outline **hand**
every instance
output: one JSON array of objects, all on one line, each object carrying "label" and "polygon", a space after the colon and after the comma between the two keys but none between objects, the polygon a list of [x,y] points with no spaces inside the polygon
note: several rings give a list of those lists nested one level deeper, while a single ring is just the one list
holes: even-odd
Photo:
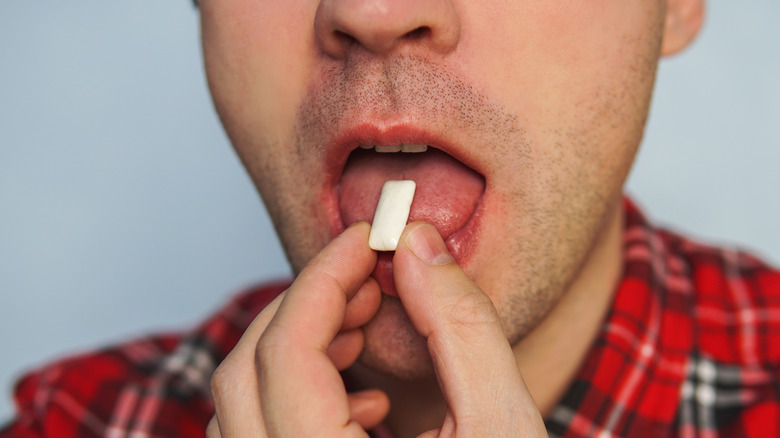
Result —
[{"label": "hand", "polygon": [[[208,437],[258,436],[366,436],[364,430],[380,422],[387,414],[389,406],[386,396],[377,390],[347,395],[338,372],[354,362],[362,349],[363,337],[359,328],[375,314],[379,304],[379,288],[369,277],[375,263],[375,254],[367,246],[368,225],[357,224],[330,243],[302,272],[290,288],[259,315],[214,375],[212,385],[217,411],[207,430]],[[415,327],[426,339],[441,388],[449,408],[442,426],[421,436],[486,436],[546,436],[540,415],[523,382],[491,301],[465,274],[449,255],[435,228],[428,224],[416,223],[407,226],[395,255],[396,286],[401,300]]]},{"label": "hand", "polygon": [[379,286],[369,276],[376,262],[376,254],[367,246],[369,227],[367,223],[360,223],[351,227],[327,245],[303,270],[292,285],[257,316],[234,349],[217,369],[212,379],[212,390],[216,411],[207,428],[207,437],[311,437],[368,436],[363,430],[377,425],[388,413],[389,403],[384,393],[374,390],[347,395],[338,371],[346,368],[355,361],[363,347],[363,335],[360,329],[378,310],[380,299]]},{"label": "hand", "polygon": [[396,288],[404,308],[416,329],[426,340],[442,393],[447,403],[448,409],[443,425],[438,429],[425,432],[422,437],[539,437],[547,435],[541,415],[522,379],[513,353],[504,333],[497,312],[490,299],[462,270],[453,260],[439,234],[432,225],[418,222],[406,226],[393,260]]}]

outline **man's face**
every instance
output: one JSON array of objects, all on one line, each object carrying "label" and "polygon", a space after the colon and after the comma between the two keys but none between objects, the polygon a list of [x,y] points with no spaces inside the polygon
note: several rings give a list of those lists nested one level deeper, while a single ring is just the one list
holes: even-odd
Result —
[{"label": "man's face", "polygon": [[[347,0],[201,0],[203,39],[208,79],[217,109],[234,145],[264,199],[294,269],[298,272],[327,242],[355,220],[371,219],[382,182],[388,179],[415,179],[419,185],[411,219],[429,220],[441,231],[460,266],[493,299],[510,342],[517,342],[537,324],[564,291],[601,240],[619,202],[621,188],[641,138],[654,79],[664,23],[664,5],[662,1],[436,0],[371,1]],[[383,370],[413,377],[426,368],[426,353],[396,298],[386,295],[380,312],[366,328],[365,362]],[[428,153],[388,154],[360,150],[359,145],[392,145],[428,144]],[[375,275],[383,289],[392,294],[391,257],[382,255]]]}]

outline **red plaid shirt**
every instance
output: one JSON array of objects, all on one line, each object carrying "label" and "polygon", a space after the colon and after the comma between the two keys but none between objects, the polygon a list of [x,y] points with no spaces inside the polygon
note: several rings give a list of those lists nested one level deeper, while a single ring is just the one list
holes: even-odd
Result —
[{"label": "red plaid shirt", "polygon": [[[623,277],[601,332],[564,397],[546,420],[550,436],[575,437],[667,437],[780,437],[780,273],[744,253],[704,246],[650,226],[639,212],[627,201]],[[0,437],[201,437],[214,409],[209,393],[209,379],[215,367],[234,346],[254,316],[287,285],[277,284],[251,290],[239,296],[192,333],[148,337],[110,349],[63,360],[26,375],[17,385],[15,396],[19,413],[17,419],[0,432]]]}]

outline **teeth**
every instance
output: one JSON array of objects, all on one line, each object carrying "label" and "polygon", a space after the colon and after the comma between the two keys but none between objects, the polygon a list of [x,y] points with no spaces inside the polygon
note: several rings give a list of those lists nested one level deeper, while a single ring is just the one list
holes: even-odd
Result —
[{"label": "teeth", "polygon": [[373,145],[367,145],[363,144],[358,147],[367,150],[373,149],[379,153],[395,153],[399,152],[408,153],[419,153],[426,152],[429,146],[422,144],[411,144],[391,145],[387,146]]},{"label": "teeth", "polygon": [[405,145],[401,145],[401,151],[405,153],[419,153],[427,151],[428,146],[423,144],[403,144]]},{"label": "teeth", "polygon": [[374,148],[376,152],[383,153],[391,153],[400,152],[402,149],[401,145],[397,145],[383,146],[376,145],[375,148]]},{"label": "teeth", "polygon": [[369,248],[378,251],[392,251],[396,250],[400,237],[408,219],[409,214],[417,183],[411,180],[392,180],[385,183],[382,189],[369,237]]}]

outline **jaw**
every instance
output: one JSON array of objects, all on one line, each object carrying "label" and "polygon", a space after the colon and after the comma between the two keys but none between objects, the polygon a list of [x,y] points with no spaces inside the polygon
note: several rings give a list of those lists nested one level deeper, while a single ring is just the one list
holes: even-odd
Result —
[{"label": "jaw", "polygon": [[375,371],[393,378],[408,381],[434,378],[434,372],[433,365],[428,352],[427,343],[414,328],[398,298],[383,295],[382,302],[377,315],[362,328],[365,336],[365,345],[360,357],[360,363]]},{"label": "jaw", "polygon": [[[593,95],[583,96],[595,108],[581,121],[575,107],[565,108],[551,117],[514,107],[508,111],[498,100],[477,93],[462,79],[413,58],[395,59],[381,75],[326,76],[300,103],[299,110],[284,142],[272,141],[259,145],[234,140],[249,158],[244,160],[260,188],[296,272],[350,222],[343,214],[340,203],[341,180],[348,168],[351,153],[362,144],[430,144],[483,176],[485,185],[474,214],[478,224],[465,250],[449,242],[455,256],[462,268],[495,302],[510,341],[521,339],[546,314],[578,272],[601,226],[606,208],[617,198],[637,142],[642,123],[624,118],[626,105],[610,96]],[[428,356],[398,302],[387,297],[376,319],[367,326],[366,362],[381,363],[385,369],[406,369],[409,356],[419,357],[413,362],[422,368]],[[627,86],[626,100],[636,99],[637,87]],[[615,115],[619,120],[601,119]]]}]

